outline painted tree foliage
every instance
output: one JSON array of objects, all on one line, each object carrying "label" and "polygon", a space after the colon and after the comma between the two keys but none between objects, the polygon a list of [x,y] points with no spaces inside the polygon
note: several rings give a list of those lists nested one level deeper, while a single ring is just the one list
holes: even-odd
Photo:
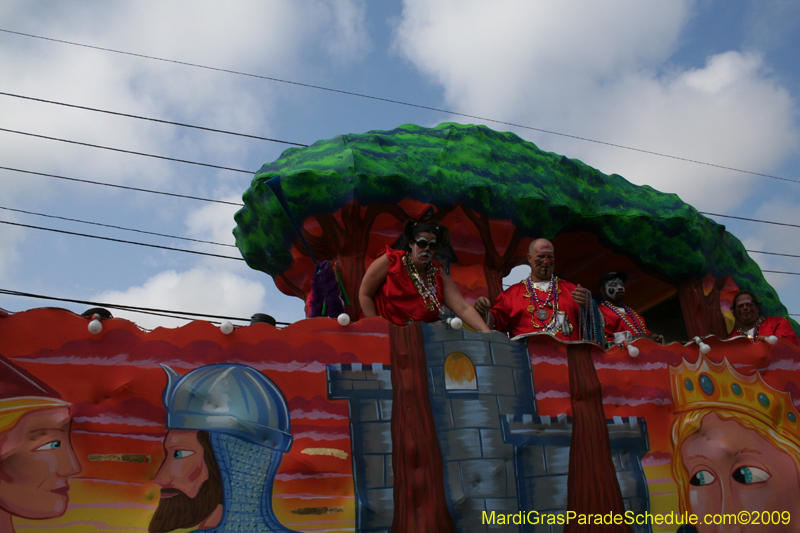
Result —
[{"label": "painted tree foliage", "polygon": [[674,285],[702,279],[709,273],[716,278],[731,277],[739,287],[755,290],[762,296],[765,313],[786,316],[786,310],[738,239],[673,194],[664,194],[648,186],[635,186],[617,174],[607,175],[574,159],[543,151],[512,133],[494,131],[484,126],[445,123],[431,129],[408,124],[391,130],[337,136],[305,148],[289,148],[279,159],[262,167],[243,196],[245,205],[236,215],[235,241],[248,265],[272,275],[281,291],[301,297],[308,295],[313,265],[283,209],[266,182],[279,178],[290,208],[317,260],[337,261],[351,302],[350,316],[358,316],[357,292],[365,269],[384,246],[397,240],[403,220],[428,214],[450,227],[457,261],[450,274],[463,287],[474,287],[476,267],[485,291],[492,298],[502,290],[501,279],[511,268],[524,262],[527,244],[536,236],[551,238],[568,233],[587,232],[594,235],[602,246],[628,259],[649,275]]}]

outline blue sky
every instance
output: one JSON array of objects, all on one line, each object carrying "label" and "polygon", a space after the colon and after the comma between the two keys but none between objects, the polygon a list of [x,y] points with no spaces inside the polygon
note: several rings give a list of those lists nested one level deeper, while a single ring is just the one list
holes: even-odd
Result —
[{"label": "blue sky", "polygon": [[[429,106],[794,180],[800,179],[799,65],[800,4],[791,0],[606,2],[534,1],[336,1],[114,2],[5,0],[0,6],[0,29],[221,68]],[[233,75],[0,32],[0,92],[4,92],[307,144],[340,134],[389,129],[408,122],[431,127],[445,121],[478,122],[450,115],[282,83]],[[0,224],[0,288],[60,297],[242,317],[264,311],[287,323],[303,317],[301,301],[278,294],[270,277],[239,262],[97,240]],[[796,224],[800,184],[665,158],[531,130],[485,123],[492,128],[512,131],[539,146],[680,197],[702,211]],[[0,95],[0,128],[255,171],[289,146],[88,112]],[[131,192],[0,170],[0,206],[230,244],[235,207]],[[252,176],[0,132],[0,166],[239,202]],[[1,220],[235,256],[235,249],[54,220],[0,209]],[[717,218],[750,249],[800,255],[800,229]],[[791,313],[800,313],[800,276],[766,274]],[[82,311],[87,306],[0,295],[0,307],[12,311],[51,305]],[[752,254],[764,269],[800,272],[800,259]],[[146,328],[180,325],[184,322],[116,311]]]}]

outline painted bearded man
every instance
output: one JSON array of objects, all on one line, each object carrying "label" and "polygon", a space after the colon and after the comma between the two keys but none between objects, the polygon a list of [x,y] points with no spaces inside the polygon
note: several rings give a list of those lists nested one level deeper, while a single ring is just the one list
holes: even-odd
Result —
[{"label": "painted bearded man", "polygon": [[738,293],[733,300],[733,310],[736,321],[730,337],[745,336],[754,341],[760,340],[773,335],[779,338],[784,338],[796,345],[800,345],[800,341],[789,322],[786,318],[774,316],[761,317],[761,302],[755,294],[745,290]]},{"label": "painted bearded man", "polygon": [[198,368],[181,377],[172,369],[162,365],[169,379],[163,394],[163,402],[167,412],[166,426],[168,431],[164,441],[165,458],[153,481],[161,487],[161,499],[148,529],[152,533],[162,533],[178,529],[196,527],[200,530],[217,532],[234,531],[290,533],[277,521],[272,508],[272,485],[283,455],[291,446],[288,406],[279,388],[263,374],[248,366],[232,364],[218,364]]},{"label": "painted bearded man", "polygon": [[604,319],[606,340],[608,344],[614,343],[614,334],[620,332],[630,332],[633,338],[644,337],[649,338],[657,342],[663,342],[663,337],[652,333],[647,329],[644,319],[635,311],[623,303],[625,296],[625,284],[627,277],[626,272],[609,272],[600,277],[598,284],[600,293],[603,299],[600,303],[599,307]]},{"label": "painted bearded man", "polygon": [[549,240],[541,238],[535,240],[530,244],[527,258],[532,270],[529,277],[510,287],[497,298],[492,306],[485,296],[478,299],[475,306],[479,313],[485,314],[487,310],[491,310],[490,325],[494,325],[495,329],[508,333],[513,337],[520,335],[534,333],[548,333],[562,340],[582,340],[579,328],[581,308],[585,307],[589,299],[588,291],[580,286],[561,279],[554,275],[554,246]]}]

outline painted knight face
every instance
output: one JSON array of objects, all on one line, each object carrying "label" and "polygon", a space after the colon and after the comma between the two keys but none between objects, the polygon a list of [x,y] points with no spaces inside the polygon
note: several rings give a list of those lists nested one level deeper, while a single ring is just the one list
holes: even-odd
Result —
[{"label": "painted knight face", "polygon": [[437,240],[435,234],[428,232],[419,232],[414,237],[414,241],[411,246],[412,260],[415,264],[425,265],[429,264],[433,259],[437,245]]},{"label": "painted knight face", "polygon": [[68,495],[69,487],[68,478],[79,473],[81,469],[70,442],[69,432],[71,419],[68,407],[56,407],[31,411],[24,415],[11,430],[0,436],[0,508],[16,516],[32,519],[43,519],[59,517],[65,513],[69,499]]},{"label": "painted knight face", "polygon": [[605,283],[604,287],[606,296],[607,296],[609,301],[613,303],[622,303],[625,296],[625,289],[624,284],[620,278],[614,278]]},{"label": "painted knight face", "polygon": [[531,265],[531,276],[534,281],[549,281],[553,273],[554,267],[554,249],[551,242],[543,239],[534,242],[528,253],[528,260]]},{"label": "painted knight face", "polygon": [[211,479],[205,451],[198,439],[198,431],[190,430],[169,430],[165,438],[164,443],[165,458],[153,481],[161,487],[161,497],[149,527],[150,533],[160,533],[197,526],[211,514],[221,501],[221,486],[217,486],[218,482]]}]

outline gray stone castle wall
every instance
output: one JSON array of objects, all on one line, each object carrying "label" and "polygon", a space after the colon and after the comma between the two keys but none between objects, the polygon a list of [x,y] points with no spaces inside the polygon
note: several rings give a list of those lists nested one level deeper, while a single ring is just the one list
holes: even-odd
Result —
[{"label": "gray stone castle wall", "polygon": [[[481,334],[452,329],[443,323],[423,324],[430,396],[437,434],[443,454],[445,487],[449,508],[459,530],[466,533],[503,531],[514,532],[559,533],[563,528],[547,526],[487,525],[482,523],[483,513],[562,512],[566,509],[566,487],[572,426],[565,414],[555,417],[537,416],[529,356],[524,343],[512,342],[502,333]],[[367,366],[354,364],[328,366],[329,399],[347,399],[350,407],[352,454],[356,504],[357,531],[368,533],[389,532],[393,516],[393,476],[391,458],[392,448],[390,428],[392,396],[390,367],[378,364]],[[644,419],[608,420],[612,454],[626,507],[639,513],[649,509],[647,487],[640,460],[649,447]],[[447,356],[457,351],[469,357],[475,369],[477,390],[446,390],[444,369]],[[637,533],[650,532],[649,528],[636,529]]]}]

